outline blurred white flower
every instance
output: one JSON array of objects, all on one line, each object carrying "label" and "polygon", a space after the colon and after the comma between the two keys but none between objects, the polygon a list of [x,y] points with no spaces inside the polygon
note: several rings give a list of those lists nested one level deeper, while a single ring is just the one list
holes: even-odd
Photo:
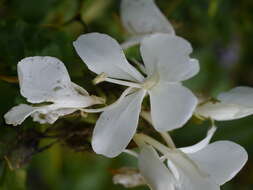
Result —
[{"label": "blurred white flower", "polygon": [[105,81],[130,87],[124,93],[117,103],[104,110],[97,122],[94,130],[92,144],[93,148],[96,153],[112,157],[116,156],[124,150],[134,135],[137,127],[139,115],[143,98],[147,93],[150,95],[151,109],[151,118],[157,131],[166,131],[175,129],[183,126],[189,119],[192,115],[197,105],[197,100],[190,90],[184,87],[181,82],[190,78],[197,74],[199,70],[199,65],[197,59],[191,59],[190,56],[192,49],[191,45],[185,40],[179,37],[167,34],[153,34],[143,39],[140,48],[145,67],[147,77],[146,78],[137,71],[133,66],[129,64],[120,45],[113,39],[107,35],[96,33],[92,33],[80,36],[73,44],[77,52],[91,71],[100,74],[96,81]]},{"label": "blurred white flower", "polygon": [[196,108],[195,114],[200,117],[208,118],[219,121],[232,120],[242,118],[253,114],[253,88],[247,87],[236,87],[227,92],[222,93],[217,97],[217,101],[214,102],[210,101],[202,103]]},{"label": "blurred white flower", "polygon": [[141,186],[146,184],[144,179],[143,177],[137,169],[129,168],[121,168],[117,170],[116,170],[113,177],[113,183],[115,184],[119,184],[125,187],[126,188],[131,188]]},{"label": "blurred white flower", "polygon": [[[160,146],[158,145],[153,146],[163,155],[161,158],[153,147],[152,143],[148,143],[142,146],[140,154],[138,159],[139,167],[141,173],[149,186],[153,190],[219,190],[221,185],[232,179],[241,169],[247,161],[248,157],[247,153],[244,148],[239,145],[229,141],[219,141],[209,144],[208,143],[212,135],[215,130],[212,128],[207,138],[192,147],[177,149],[171,149],[163,145]],[[165,160],[167,164],[163,164]]]},{"label": "blurred white flower", "polygon": [[[103,99],[95,96],[89,96],[88,92],[81,87],[71,82],[69,75],[63,63],[55,57],[36,57],[29,57],[22,60],[18,63],[18,75],[21,95],[26,98],[28,102],[32,103],[34,105],[21,104],[12,108],[4,117],[7,124],[18,125],[22,123],[29,116],[33,117],[34,121],[37,121],[41,123],[53,123],[61,116],[75,112],[75,111],[95,104],[99,104],[103,103]],[[42,103],[45,105],[38,105]]]},{"label": "blurred white flower", "polygon": [[134,45],[139,44],[142,39],[146,36],[155,33],[166,33],[174,35],[176,33],[175,32],[172,26],[165,16],[162,13],[156,5],[154,1],[155,0],[122,0],[121,3],[121,11],[120,9],[122,23],[125,28],[125,29],[133,36],[121,45],[124,49]]}]

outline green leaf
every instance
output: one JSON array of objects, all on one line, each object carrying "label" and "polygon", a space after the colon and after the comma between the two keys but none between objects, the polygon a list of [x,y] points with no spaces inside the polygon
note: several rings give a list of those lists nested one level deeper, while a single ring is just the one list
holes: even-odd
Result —
[{"label": "green leaf", "polygon": [[62,1],[61,1],[52,9],[50,11],[47,15],[43,23],[47,25],[59,26],[64,24],[72,20],[78,13],[79,4],[78,0],[64,0]]}]

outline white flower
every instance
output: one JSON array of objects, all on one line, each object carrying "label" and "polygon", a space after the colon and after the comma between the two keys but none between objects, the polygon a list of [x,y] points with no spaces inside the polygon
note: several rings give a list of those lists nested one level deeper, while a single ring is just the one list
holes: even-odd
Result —
[{"label": "white flower", "polygon": [[[31,115],[35,121],[42,123],[53,123],[61,116],[72,113],[81,108],[85,108],[94,104],[99,104],[104,102],[101,98],[89,95],[87,91],[72,82],[64,65],[60,60],[52,57],[40,57],[29,57],[22,60],[18,63],[18,75],[21,95],[26,98],[28,102],[29,102],[35,105],[20,104],[20,105],[14,107],[4,116],[7,124],[19,125],[28,117]],[[40,103],[45,103],[45,105],[37,105]]]},{"label": "white flower", "polygon": [[194,113],[198,116],[206,118],[210,118],[214,120],[220,121],[231,120],[242,118],[253,114],[253,88],[247,87],[236,87],[227,92],[223,93],[220,94],[217,98],[218,102],[206,102],[199,105]]},{"label": "white flower", "polygon": [[[210,140],[203,140],[207,142],[205,143],[203,141],[199,144],[206,144],[205,146],[198,146],[189,147],[186,149],[170,149],[166,147],[161,147],[159,151],[164,155],[160,158],[154,148],[149,145],[144,145],[142,148],[138,159],[139,167],[141,173],[152,190],[219,190],[221,185],[232,179],[241,169],[247,161],[248,157],[247,153],[244,148],[239,145],[229,141],[219,141],[209,144],[207,143]],[[166,160],[166,164],[162,163]]]},{"label": "white flower", "polygon": [[103,112],[97,122],[94,130],[92,144],[93,148],[96,153],[105,155],[109,157],[113,157],[121,153],[130,141],[135,133],[141,108],[142,101],[147,92],[150,96],[151,108],[151,118],[157,131],[166,131],[175,129],[183,126],[192,115],[197,104],[197,100],[190,90],[182,86],[181,82],[190,78],[197,74],[199,70],[199,66],[198,61],[189,57],[189,55],[192,51],[191,45],[185,40],[179,37],[166,34],[154,34],[144,39],[141,44],[140,48],[146,71],[147,77],[142,76],[133,66],[129,64],[119,44],[113,39],[107,35],[95,33],[80,36],[73,44],[77,52],[91,71],[101,75],[103,80],[117,84],[129,86],[122,96],[120,101],[115,105]]},{"label": "white flower", "polygon": [[119,184],[125,187],[126,188],[131,188],[139,186],[144,185],[146,184],[144,179],[142,175],[141,175],[137,169],[129,168],[120,168],[120,169],[115,171],[115,173],[113,177],[113,183],[115,184]]},{"label": "white flower", "polygon": [[137,44],[141,41],[143,37],[154,33],[162,33],[175,34],[174,30],[172,26],[156,5],[154,1],[155,0],[122,0],[121,3],[121,11],[120,9],[122,23],[125,28],[132,36],[131,38],[122,44],[122,46],[124,49]]}]

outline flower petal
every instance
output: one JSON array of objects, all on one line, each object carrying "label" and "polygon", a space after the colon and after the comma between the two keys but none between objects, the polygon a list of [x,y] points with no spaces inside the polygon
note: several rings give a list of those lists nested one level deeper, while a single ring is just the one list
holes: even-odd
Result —
[{"label": "flower petal", "polygon": [[170,172],[168,168],[160,161],[157,152],[150,146],[146,146],[141,149],[141,150],[138,161],[139,168],[142,175],[145,179],[148,185],[154,190],[174,190],[174,185],[173,187],[174,180],[173,176]]},{"label": "flower petal", "polygon": [[85,96],[72,92],[74,93],[68,96],[69,97],[64,97],[64,96],[60,99],[56,101],[55,106],[58,108],[83,108],[88,107],[92,105],[98,104],[102,104],[104,103],[104,99],[100,97],[94,96]]},{"label": "flower petal", "polygon": [[124,26],[129,33],[136,34],[146,34],[159,32],[160,33],[166,33],[175,34],[174,30],[172,26],[167,19],[161,12],[154,2],[154,0],[122,0],[121,3],[121,16],[122,22]]},{"label": "flower petal", "polygon": [[189,56],[192,51],[192,48],[189,42],[180,37],[167,34],[153,34],[148,37],[144,38],[141,44],[141,52],[143,60],[147,70],[148,75],[151,76],[158,72],[161,81],[162,80],[171,82],[187,80],[195,75],[199,72],[199,65],[197,59],[191,59]]},{"label": "flower petal", "polygon": [[188,155],[199,167],[201,169],[208,173],[212,179],[213,180],[218,184],[221,185],[232,179],[241,169],[247,161],[248,157],[246,150],[244,148],[237,144],[229,141],[219,141],[212,143],[203,149],[197,152],[192,154],[188,154]]},{"label": "flower petal", "polygon": [[196,108],[195,113],[197,115],[207,118],[212,118],[213,120],[222,121],[238,119],[253,114],[253,110],[252,108],[248,108],[240,105],[232,104],[227,104],[222,102],[212,103],[213,102],[208,102],[206,103],[201,105]]},{"label": "flower petal", "polygon": [[110,109],[103,112],[97,121],[93,134],[92,145],[93,149],[96,153],[104,155],[108,157],[114,157],[121,153],[126,147],[131,140],[136,130],[139,118],[139,114],[141,109],[141,104],[144,97],[146,93],[143,89],[136,92],[127,96],[116,106]]},{"label": "flower petal", "polygon": [[186,80],[191,78],[197,74],[200,70],[200,68],[199,61],[197,59],[191,58],[189,61],[188,71],[181,76],[182,78],[182,80]]},{"label": "flower petal", "polygon": [[234,104],[250,108],[253,108],[253,100],[252,102],[253,94],[253,88],[249,87],[242,86],[234,88],[227,92],[222,93],[218,96],[218,100],[219,100],[223,103],[230,104]]},{"label": "flower petal", "polygon": [[[168,154],[168,158],[173,164],[172,166],[174,170],[177,169],[178,180],[177,181],[176,189],[185,190],[220,190],[219,185],[215,184],[215,182],[211,180],[207,174],[199,168],[198,167],[194,162],[183,153],[179,151],[175,151]],[[167,163],[170,164],[170,162]],[[170,165],[167,166],[170,167]]]},{"label": "flower petal", "polygon": [[196,114],[207,118],[209,117],[215,120],[221,121],[239,119],[253,114],[253,105],[252,101],[253,93],[253,88],[240,86],[242,87],[237,87],[227,92],[221,93],[218,97],[219,102],[216,103],[208,102],[199,106],[196,110]]},{"label": "flower petal", "polygon": [[43,124],[47,123],[52,124],[62,116],[70,114],[76,111],[78,109],[68,108],[62,108],[56,109],[58,108],[51,109],[48,107],[44,107],[46,108],[37,111],[31,114],[31,116],[33,119],[33,121],[40,122],[38,123]]},{"label": "flower petal", "polygon": [[197,98],[193,95],[191,91],[184,87],[180,84],[169,84],[160,82],[153,88],[149,92],[150,96],[151,108],[151,115],[154,126],[156,130],[161,131],[167,131],[175,129],[181,127],[190,119],[197,104]]},{"label": "flower petal", "polygon": [[52,124],[61,116],[63,116],[74,112],[78,109],[70,108],[62,108],[55,104],[48,105],[37,107],[39,106],[32,106],[24,104],[20,104],[20,105],[13,107],[10,111],[6,113],[4,117],[7,124],[11,124],[15,126],[21,124],[27,117],[32,116],[33,120],[42,124],[43,124],[47,123]]},{"label": "flower petal", "polygon": [[49,124],[53,124],[59,117],[70,114],[74,112],[80,108],[89,106],[99,102],[100,101],[98,97],[93,96],[81,97],[74,97],[74,96],[69,99],[63,100],[53,104],[37,107],[39,106],[30,106],[25,104],[21,104],[12,108],[12,109],[4,115],[7,124],[18,125],[20,125],[27,117],[32,116],[33,120],[42,124],[49,123]]},{"label": "flower petal", "polygon": [[180,148],[181,151],[185,153],[194,153],[200,150],[201,150],[206,147],[209,143],[215,132],[217,128],[214,126],[212,126],[208,131],[207,136],[202,140],[196,144],[191,146]]},{"label": "flower petal", "polygon": [[133,66],[129,64],[124,55],[123,51],[118,42],[109,36],[104,34],[94,33],[89,34],[81,35],[73,44],[78,54],[86,64],[89,69],[97,74],[106,73],[109,77],[114,78],[123,79],[133,81],[142,81],[144,78]]},{"label": "flower petal", "polygon": [[81,87],[71,81],[68,74],[66,68],[62,62],[56,58],[50,57],[29,57],[22,60],[18,63],[18,72],[20,84],[21,92],[22,95],[28,99],[26,100],[32,103],[51,102],[58,104],[53,107],[62,108],[78,108],[87,107],[96,104],[103,103],[102,99],[94,96],[89,96],[88,92]]},{"label": "flower petal", "polygon": [[19,105],[14,107],[5,114],[4,117],[7,124],[8,124],[15,125],[13,126],[19,125],[28,117],[38,109],[37,107],[33,107],[25,104],[21,104]]},{"label": "flower petal", "polygon": [[38,56],[34,57],[29,57],[22,60],[18,63],[18,74],[20,85],[22,95],[28,99],[26,100],[32,103],[37,103],[54,101],[64,95],[66,96],[71,93],[69,89],[71,85],[71,82],[67,71],[64,65],[61,61],[56,58],[50,57],[41,57]]}]

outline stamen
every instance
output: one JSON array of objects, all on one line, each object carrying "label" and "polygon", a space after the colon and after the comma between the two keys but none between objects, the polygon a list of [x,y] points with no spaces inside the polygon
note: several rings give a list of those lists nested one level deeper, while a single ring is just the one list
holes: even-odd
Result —
[{"label": "stamen", "polygon": [[135,157],[138,158],[139,157],[138,153],[137,153],[134,151],[127,149],[126,148],[123,152],[130,155]]},{"label": "stamen", "polygon": [[130,88],[127,88],[115,102],[108,106],[102,108],[92,109],[79,109],[82,111],[89,113],[97,113],[105,111],[109,109],[112,109],[113,108],[121,102],[124,98],[126,96],[131,92],[133,88],[132,87],[128,87]]},{"label": "stamen", "polygon": [[165,155],[166,155],[171,152],[171,149],[167,147],[151,137],[144,134],[137,134],[134,136],[134,140],[136,143],[137,141],[138,147],[141,143],[142,145],[146,143],[152,146],[158,150],[160,152]]},{"label": "stamen", "polygon": [[135,88],[142,88],[142,85],[137,83],[125,81],[116,79],[108,78],[106,78],[105,81],[110,82],[112,83],[121,85]]},{"label": "stamen", "polygon": [[150,112],[148,111],[144,111],[142,110],[140,114],[142,118],[146,120],[149,124],[153,126],[153,125]]},{"label": "stamen", "polygon": [[147,74],[147,72],[143,64],[142,64],[135,59],[130,60],[139,68],[142,73]]},{"label": "stamen", "polygon": [[109,76],[105,73],[103,73],[99,74],[94,80],[93,78],[93,83],[96,84],[98,84],[104,81],[105,81],[105,79]]},{"label": "stamen", "polygon": [[168,158],[164,155],[159,158],[161,162],[163,162]]},{"label": "stamen", "polygon": [[211,122],[211,126],[214,127],[215,127],[215,120],[211,118],[210,117]]},{"label": "stamen", "polygon": [[161,137],[162,136],[166,143],[170,148],[175,149],[176,147],[170,135],[168,134],[170,133],[164,132],[160,132]]}]

